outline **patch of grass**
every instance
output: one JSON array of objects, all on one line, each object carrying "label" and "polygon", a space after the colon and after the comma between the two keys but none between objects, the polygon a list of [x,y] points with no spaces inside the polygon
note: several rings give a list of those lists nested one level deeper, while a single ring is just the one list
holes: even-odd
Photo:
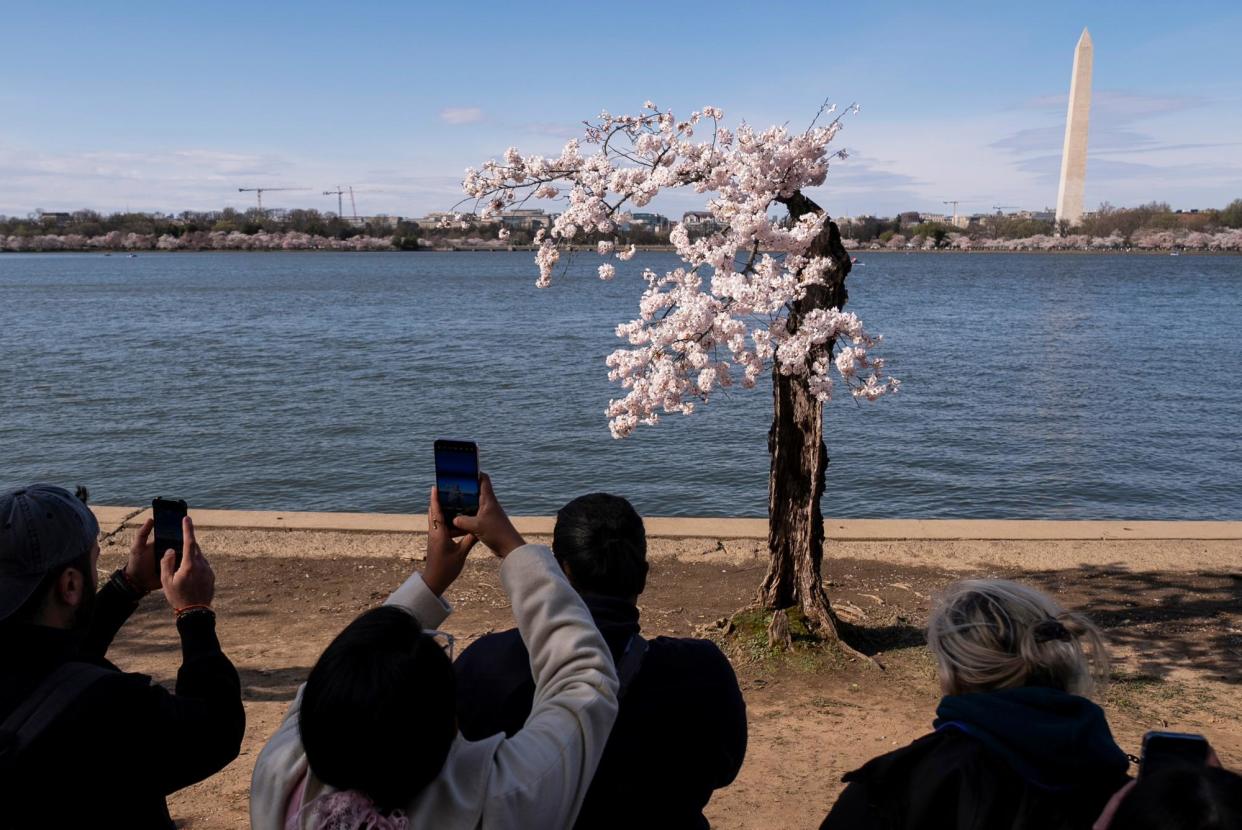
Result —
[{"label": "patch of grass", "polygon": [[1200,686],[1165,679],[1155,675],[1133,672],[1114,671],[1110,674],[1109,681],[1104,690],[1103,702],[1107,705],[1142,719],[1164,721],[1190,716],[1204,716],[1217,701],[1215,694]]},{"label": "patch of grass", "polygon": [[790,649],[769,646],[768,629],[774,614],[770,611],[758,608],[749,608],[736,612],[730,620],[731,631],[722,638],[721,644],[734,660],[767,670],[792,669],[801,673],[815,674],[823,671],[840,669],[857,663],[833,641],[826,641],[812,631],[800,609],[795,608],[787,609],[791,642]]},{"label": "patch of grass", "polygon": [[[811,707],[822,712],[836,713],[846,709],[859,710],[863,708],[862,705],[845,700],[819,695],[811,698],[809,702]],[[853,692],[858,690],[858,684],[851,684]]]},{"label": "patch of grass", "polygon": [[1104,691],[1104,702],[1119,709],[1137,713],[1142,709],[1140,702],[1150,703],[1154,700],[1165,701],[1171,696],[1171,684],[1166,684],[1162,678],[1147,674],[1115,671],[1111,673]]}]

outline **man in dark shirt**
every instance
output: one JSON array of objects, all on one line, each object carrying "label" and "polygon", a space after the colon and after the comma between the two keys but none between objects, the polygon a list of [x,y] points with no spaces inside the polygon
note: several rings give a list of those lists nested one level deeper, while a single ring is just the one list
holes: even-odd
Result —
[{"label": "man in dark shirt", "polygon": [[[645,534],[641,519],[627,500],[601,493],[576,498],[558,512],[552,551],[571,582],[583,598],[612,653],[621,683],[619,714],[575,827],[584,829],[631,828],[708,828],[702,811],[714,791],[732,782],[743,763],[747,737],[745,705],[732,667],[717,647],[707,640],[660,637],[647,641],[640,636],[638,598],[645,586],[647,571]],[[531,709],[534,689],[528,654],[516,630],[482,636],[456,659],[459,728],[465,737],[478,740],[503,731],[509,736],[521,729]]]},{"label": "man in dark shirt", "polygon": [[[238,757],[245,724],[238,674],[222,652],[215,633],[214,574],[195,541],[192,522],[185,518],[182,563],[176,567],[174,551],[154,551],[149,520],[141,527],[126,564],[97,591],[98,524],[85,504],[62,488],[36,484],[0,496],[0,724],[0,758],[5,768],[0,776],[0,826],[9,827],[78,827],[173,828],[165,796],[210,776]],[[147,592],[161,587],[175,615],[183,654],[174,694],[155,684],[147,676],[122,672],[104,658],[111,641]],[[24,719],[28,731],[19,733],[17,720],[37,701],[47,707],[61,695],[64,699],[31,738],[29,724],[41,722],[37,714]]]}]

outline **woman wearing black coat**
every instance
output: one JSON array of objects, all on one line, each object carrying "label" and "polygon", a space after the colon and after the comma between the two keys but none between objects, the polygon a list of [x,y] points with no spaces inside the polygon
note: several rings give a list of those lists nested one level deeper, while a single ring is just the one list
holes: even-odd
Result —
[{"label": "woman wearing black coat", "polygon": [[1127,780],[1128,758],[1113,739],[1102,710],[1086,697],[1107,670],[1100,633],[1085,618],[1068,612],[1039,591],[1005,580],[963,581],[951,586],[929,620],[928,641],[937,663],[943,696],[931,732],[908,746],[879,757],[843,777],[847,785],[820,830],[1088,830],[1110,798]]}]

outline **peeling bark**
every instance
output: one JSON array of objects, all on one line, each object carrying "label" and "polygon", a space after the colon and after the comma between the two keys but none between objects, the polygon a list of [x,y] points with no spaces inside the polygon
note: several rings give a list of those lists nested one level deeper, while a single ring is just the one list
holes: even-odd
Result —
[{"label": "peeling bark", "polygon": [[[826,639],[840,641],[837,621],[821,581],[824,534],[821,506],[828,456],[823,437],[823,405],[810,392],[804,376],[785,376],[773,367],[773,421],[769,434],[770,468],[769,491],[769,565],[758,599],[765,608],[780,610],[800,606],[807,623]],[[792,306],[787,322],[788,331],[795,331],[803,316],[812,309],[844,307],[848,297],[844,282],[852,266],[835,223],[829,222],[811,246],[810,255],[830,257],[837,267],[825,274],[825,284],[813,286]],[[823,209],[797,191],[785,201],[792,219]],[[808,360],[831,356],[835,342],[829,342]]]}]

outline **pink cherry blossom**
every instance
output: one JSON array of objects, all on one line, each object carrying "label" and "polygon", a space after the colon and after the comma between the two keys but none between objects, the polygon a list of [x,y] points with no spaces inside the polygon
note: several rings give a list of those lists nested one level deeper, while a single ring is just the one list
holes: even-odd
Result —
[{"label": "pink cherry blossom", "polygon": [[[485,219],[529,199],[556,198],[564,203],[549,229],[536,234],[537,287],[549,286],[562,250],[589,233],[611,233],[621,212],[647,205],[658,193],[681,189],[702,195],[716,229],[696,239],[680,224],[671,228],[670,239],[683,265],[662,274],[646,269],[636,319],[617,325],[616,334],[628,344],[607,356],[608,376],[626,391],[606,408],[613,436],[624,437],[640,424],[655,424],[662,414],[688,414],[722,387],[753,387],[774,362],[781,374],[803,377],[821,401],[832,397],[832,368],[856,397],[874,399],[899,388],[898,382],[883,373],[884,363],[870,354],[880,341],[866,332],[858,316],[835,309],[812,309],[790,332],[788,309],[836,266],[831,259],[810,255],[811,245],[824,228],[827,216],[811,212],[792,222],[779,212],[783,201],[802,189],[823,185],[833,160],[842,156],[828,147],[842,126],[841,118],[797,132],[779,125],[760,131],[745,123],[726,129],[722,110],[708,106],[680,120],[648,100],[638,115],[614,115],[605,111],[555,157],[522,154],[515,148],[467,173],[462,186]],[[637,248],[617,251],[612,241],[600,241],[595,252],[628,263]],[[597,268],[601,280],[613,279],[616,267],[606,263]],[[834,360],[824,352],[833,342],[843,346]]]}]

